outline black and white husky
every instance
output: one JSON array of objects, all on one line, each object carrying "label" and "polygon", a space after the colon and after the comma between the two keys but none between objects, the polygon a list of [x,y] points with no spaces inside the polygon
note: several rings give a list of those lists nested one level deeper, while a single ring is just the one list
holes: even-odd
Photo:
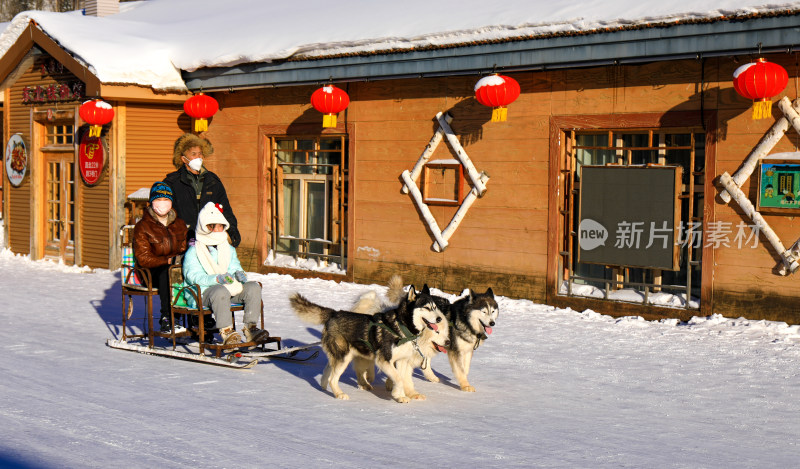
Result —
[{"label": "black and white husky", "polygon": [[451,367],[462,391],[475,392],[475,388],[469,383],[467,377],[469,373],[473,353],[488,337],[492,332],[499,314],[499,309],[492,290],[488,288],[485,293],[476,293],[470,289],[468,295],[454,302],[449,309],[448,320],[453,324],[450,328],[450,343],[448,356]]},{"label": "black and white husky", "polygon": [[[449,330],[446,316],[439,310],[426,285],[420,293],[411,288],[402,298],[398,305],[391,309],[371,315],[333,309],[315,304],[298,294],[292,296],[289,301],[300,319],[313,324],[323,324],[322,347],[329,360],[321,379],[321,385],[325,390],[329,386],[337,399],[350,399],[339,387],[339,379],[351,361],[356,360],[355,366],[360,386],[368,364],[374,364],[396,383],[410,383],[412,370],[409,361],[418,354],[431,353],[446,348],[449,343]],[[395,386],[391,393],[394,400],[402,403],[409,402],[410,398],[425,399],[422,395],[415,393],[411,385],[411,397],[405,393],[406,386]]]},{"label": "black and white husky", "polygon": [[[449,335],[448,358],[455,377],[462,391],[475,392],[475,388],[467,381],[473,353],[488,337],[492,332],[499,313],[499,309],[492,290],[488,288],[485,293],[476,293],[470,289],[467,295],[451,304],[447,299],[433,295],[432,299],[447,318],[449,326]],[[390,304],[400,298],[404,293],[402,281],[399,276],[393,276],[389,282],[387,294],[387,298]],[[433,382],[440,382],[430,366],[421,359],[415,357],[410,364],[421,369],[426,379]],[[364,309],[373,301],[364,294],[355,307]],[[387,389],[391,389],[392,384],[388,379],[386,383]]]}]

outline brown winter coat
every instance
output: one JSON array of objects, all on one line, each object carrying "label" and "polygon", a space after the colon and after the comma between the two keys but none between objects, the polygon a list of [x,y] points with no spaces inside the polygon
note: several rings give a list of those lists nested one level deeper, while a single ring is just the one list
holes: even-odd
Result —
[{"label": "brown winter coat", "polygon": [[166,227],[158,221],[151,207],[147,206],[142,218],[134,227],[134,253],[137,264],[142,267],[151,268],[168,264],[170,258],[187,251],[187,234],[188,230],[185,222],[176,215],[175,210],[171,210],[168,215],[168,223]]}]

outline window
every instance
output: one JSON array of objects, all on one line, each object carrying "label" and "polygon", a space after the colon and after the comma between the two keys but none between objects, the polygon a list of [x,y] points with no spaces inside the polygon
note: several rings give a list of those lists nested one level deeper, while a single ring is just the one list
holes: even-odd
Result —
[{"label": "window", "polygon": [[[704,193],[705,134],[699,128],[667,129],[566,131],[566,148],[562,170],[564,184],[561,201],[560,279],[559,294],[600,297],[625,301],[637,301],[690,308],[699,308],[702,255],[702,232]],[[649,268],[635,268],[623,266],[608,266],[578,262],[577,258],[580,188],[580,168],[585,165],[678,165],[683,168],[679,199],[680,211],[680,239],[679,270],[674,271]],[[673,297],[665,300],[665,294]]]},{"label": "window", "polygon": [[51,124],[46,126],[46,145],[72,145],[74,142],[74,125],[55,125]]},{"label": "window", "polygon": [[275,173],[272,186],[272,211],[274,218],[270,247],[276,255],[290,256],[298,259],[314,259],[320,262],[331,262],[339,264],[340,269],[345,270],[346,237],[347,151],[346,138],[342,136],[327,136],[298,138],[271,137],[272,163]]}]

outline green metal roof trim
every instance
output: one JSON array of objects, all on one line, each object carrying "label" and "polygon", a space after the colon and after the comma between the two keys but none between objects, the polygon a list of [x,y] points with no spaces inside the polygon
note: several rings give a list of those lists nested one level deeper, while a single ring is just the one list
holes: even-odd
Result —
[{"label": "green metal roof trim", "polygon": [[227,68],[209,68],[182,73],[188,89],[205,91],[324,83],[329,81],[342,82],[489,73],[494,69],[503,72],[571,68],[720,56],[757,54],[760,46],[762,53],[800,51],[800,12],[792,11],[753,18],[701,21],[667,25],[636,25],[612,31],[555,34],[545,37],[509,40],[504,42],[460,45],[407,52],[371,54],[267,63],[248,64]]}]

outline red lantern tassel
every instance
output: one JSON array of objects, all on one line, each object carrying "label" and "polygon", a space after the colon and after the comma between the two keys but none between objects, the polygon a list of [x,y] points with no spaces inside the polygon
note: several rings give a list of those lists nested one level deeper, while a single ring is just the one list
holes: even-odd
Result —
[{"label": "red lantern tassel", "polygon": [[194,128],[195,132],[203,132],[208,130],[208,120],[204,118],[200,118],[195,120],[195,124]]},{"label": "red lantern tassel", "polygon": [[337,114],[325,114],[323,117],[323,128],[332,128],[337,126]]},{"label": "red lantern tassel", "polygon": [[756,120],[770,118],[772,117],[772,103],[770,99],[764,99],[759,101],[754,102],[752,116],[752,120]]},{"label": "red lantern tassel", "polygon": [[497,107],[493,108],[491,122],[503,122],[507,120],[507,107]]}]

